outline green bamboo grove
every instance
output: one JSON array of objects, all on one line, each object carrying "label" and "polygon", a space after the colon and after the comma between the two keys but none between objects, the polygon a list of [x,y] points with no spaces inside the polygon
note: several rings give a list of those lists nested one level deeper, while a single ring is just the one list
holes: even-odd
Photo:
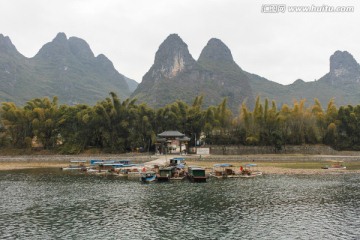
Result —
[{"label": "green bamboo grove", "polygon": [[80,153],[89,148],[96,148],[103,152],[119,153],[141,148],[147,150],[153,150],[156,134],[169,130],[177,130],[192,138],[190,145],[195,143],[194,139],[201,137],[202,142],[206,144],[223,145],[236,145],[273,146],[275,151],[280,150],[284,145],[315,144],[325,144],[338,149],[360,150],[360,105],[354,107],[349,105],[337,108],[332,98],[324,109],[316,98],[310,107],[305,104],[306,100],[294,101],[293,106],[283,105],[278,109],[276,102],[267,100],[262,101],[258,96],[253,110],[249,110],[245,103],[239,106],[239,114],[234,115],[227,106],[226,98],[218,105],[203,109],[203,96],[196,97],[191,105],[179,100],[158,109],[151,108],[145,104],[137,104],[135,100],[126,99],[122,102],[113,91],[109,97],[93,106],[80,104],[75,106],[59,105],[57,97],[50,98],[34,99],[19,107],[10,102],[3,102],[0,111],[0,148],[9,148],[31,149],[36,142],[42,148],[68,154]]}]

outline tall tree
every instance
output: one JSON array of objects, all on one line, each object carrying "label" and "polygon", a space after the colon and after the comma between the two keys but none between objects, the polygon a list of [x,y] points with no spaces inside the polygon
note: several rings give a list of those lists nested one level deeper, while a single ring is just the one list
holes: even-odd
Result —
[{"label": "tall tree", "polygon": [[14,147],[22,148],[26,147],[31,149],[32,140],[34,136],[33,132],[32,119],[31,112],[21,108],[18,108],[14,103],[10,102],[3,102],[1,110],[1,116],[2,124],[6,131],[9,135],[10,139],[10,145]]},{"label": "tall tree", "polygon": [[58,98],[55,96],[51,102],[48,98],[38,99],[34,99],[30,101],[25,105],[24,110],[32,113],[32,123],[34,135],[36,136],[38,141],[42,143],[45,149],[51,149],[57,146],[59,135],[58,122],[59,118],[58,103]]}]

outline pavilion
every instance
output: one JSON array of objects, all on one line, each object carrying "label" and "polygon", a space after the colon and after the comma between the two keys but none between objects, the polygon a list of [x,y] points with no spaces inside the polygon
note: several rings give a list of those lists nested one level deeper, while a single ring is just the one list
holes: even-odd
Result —
[{"label": "pavilion", "polygon": [[164,154],[171,153],[180,153],[180,154],[187,151],[187,145],[190,140],[191,139],[184,134],[177,131],[165,131],[157,135],[156,144],[155,142],[156,148],[156,153]]}]

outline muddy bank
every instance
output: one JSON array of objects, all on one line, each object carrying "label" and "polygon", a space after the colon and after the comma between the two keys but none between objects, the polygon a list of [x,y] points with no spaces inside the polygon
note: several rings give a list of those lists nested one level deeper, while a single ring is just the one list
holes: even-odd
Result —
[{"label": "muddy bank", "polygon": [[127,159],[138,163],[150,161],[156,159],[156,157],[147,155],[123,154],[100,154],[98,155],[30,155],[8,156],[0,156],[0,170],[22,169],[31,168],[65,167],[69,165],[70,161],[75,160],[84,160],[89,161],[94,159],[101,160],[118,160]]}]

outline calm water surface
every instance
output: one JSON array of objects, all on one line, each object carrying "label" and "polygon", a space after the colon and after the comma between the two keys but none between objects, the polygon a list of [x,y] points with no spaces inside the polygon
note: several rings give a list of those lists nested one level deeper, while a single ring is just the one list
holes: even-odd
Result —
[{"label": "calm water surface", "polygon": [[0,171],[0,239],[256,239],[360,239],[360,176],[349,174],[340,175],[304,176],[266,175],[253,179],[244,179],[210,180],[206,183],[179,182],[144,184],[119,178],[104,177],[65,173],[54,169],[39,169],[35,170]]}]

